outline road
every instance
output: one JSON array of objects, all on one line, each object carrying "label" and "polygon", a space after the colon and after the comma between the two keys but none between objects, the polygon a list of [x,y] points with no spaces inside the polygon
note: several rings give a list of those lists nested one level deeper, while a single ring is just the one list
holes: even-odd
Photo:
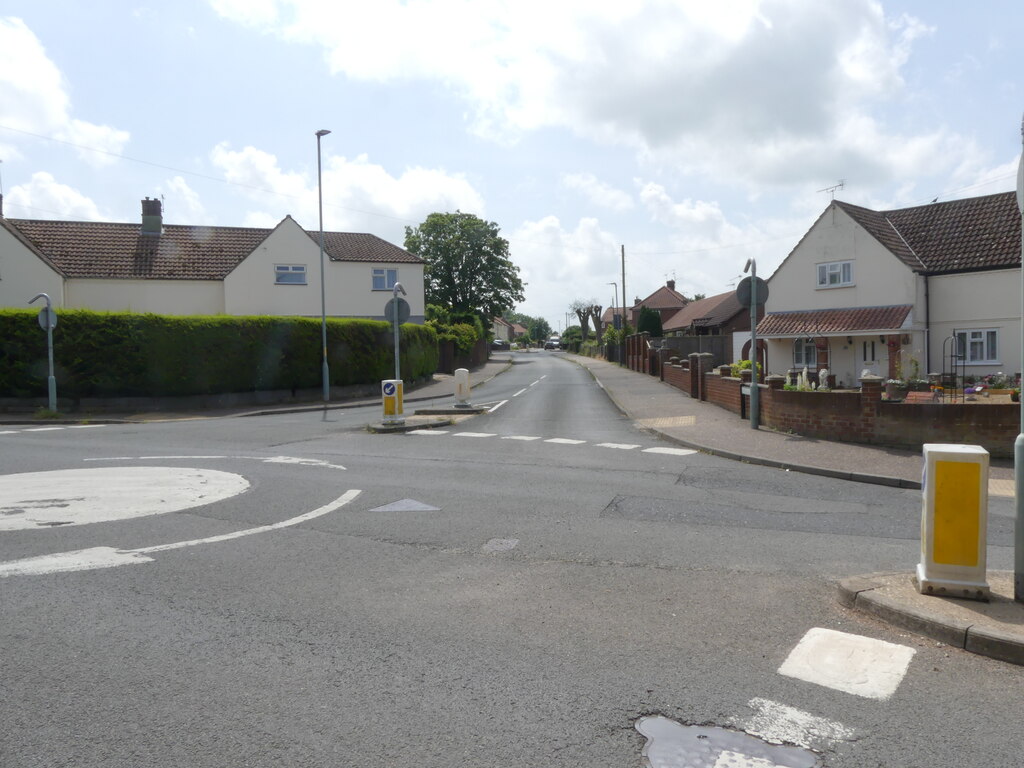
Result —
[{"label": "road", "polygon": [[[823,766],[1019,766],[1022,670],[902,632],[837,606],[834,580],[875,570],[908,570],[918,560],[920,492],[856,484],[737,463],[680,449],[636,428],[618,412],[589,375],[556,352],[512,355],[516,365],[472,393],[494,410],[448,428],[401,435],[366,433],[378,410],[365,409],[61,429],[0,428],[0,646],[2,650],[0,764],[15,766],[643,766],[646,739],[635,726],[642,717],[661,715],[679,723],[731,727],[804,745]],[[854,691],[791,673],[798,647],[813,630],[834,630],[869,643]],[[1012,568],[1012,510],[992,499],[989,567]],[[750,756],[734,765],[769,766]]]}]

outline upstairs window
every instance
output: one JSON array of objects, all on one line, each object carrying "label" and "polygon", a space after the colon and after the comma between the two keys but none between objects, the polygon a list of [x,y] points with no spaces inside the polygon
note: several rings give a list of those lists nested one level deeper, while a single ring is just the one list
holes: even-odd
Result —
[{"label": "upstairs window", "polygon": [[817,288],[828,288],[841,287],[853,285],[852,266],[852,261],[840,261],[836,262],[823,263],[817,265]]},{"label": "upstairs window", "polygon": [[306,285],[306,265],[283,265],[279,264],[275,266],[275,283],[281,285]]},{"label": "upstairs window", "polygon": [[373,268],[372,273],[372,290],[377,291],[392,290],[396,282],[398,282],[398,269]]}]

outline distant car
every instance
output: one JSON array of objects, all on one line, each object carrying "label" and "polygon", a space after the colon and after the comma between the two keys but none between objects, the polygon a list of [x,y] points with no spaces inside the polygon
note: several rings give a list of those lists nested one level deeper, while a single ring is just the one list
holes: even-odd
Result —
[{"label": "distant car", "polygon": [[494,339],[492,342],[492,349],[509,349],[509,342],[505,340],[501,339]]},{"label": "distant car", "polygon": [[560,349],[560,339],[552,337],[547,340],[544,345],[544,349]]}]

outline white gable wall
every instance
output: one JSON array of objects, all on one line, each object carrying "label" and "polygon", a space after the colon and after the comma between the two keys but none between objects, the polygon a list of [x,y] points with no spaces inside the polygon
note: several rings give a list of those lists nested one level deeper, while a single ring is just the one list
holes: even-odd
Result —
[{"label": "white gable wall", "polygon": [[[425,310],[423,265],[406,263],[335,262],[328,265],[328,307],[336,310],[333,314],[354,317],[384,320],[385,305],[393,296],[393,290],[373,291],[373,269],[396,269],[398,280],[407,291],[403,298],[410,304],[410,322],[423,323]],[[333,296],[346,296],[345,305],[334,303]]]},{"label": "white gable wall", "polygon": [[[38,293],[48,293],[53,307],[58,308],[66,306],[63,285],[63,277],[15,237],[6,228],[0,227],[0,307],[13,308],[29,308],[28,302]],[[40,306],[44,303],[40,299],[33,307]]]}]

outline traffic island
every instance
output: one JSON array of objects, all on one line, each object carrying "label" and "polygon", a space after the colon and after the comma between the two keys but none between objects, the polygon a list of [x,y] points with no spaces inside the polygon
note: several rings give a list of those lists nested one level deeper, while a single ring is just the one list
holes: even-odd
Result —
[{"label": "traffic island", "polygon": [[423,429],[432,429],[451,426],[456,422],[453,418],[425,417],[407,417],[403,423],[393,423],[377,422],[368,424],[366,428],[368,432],[381,434],[394,433],[403,433]]}]

